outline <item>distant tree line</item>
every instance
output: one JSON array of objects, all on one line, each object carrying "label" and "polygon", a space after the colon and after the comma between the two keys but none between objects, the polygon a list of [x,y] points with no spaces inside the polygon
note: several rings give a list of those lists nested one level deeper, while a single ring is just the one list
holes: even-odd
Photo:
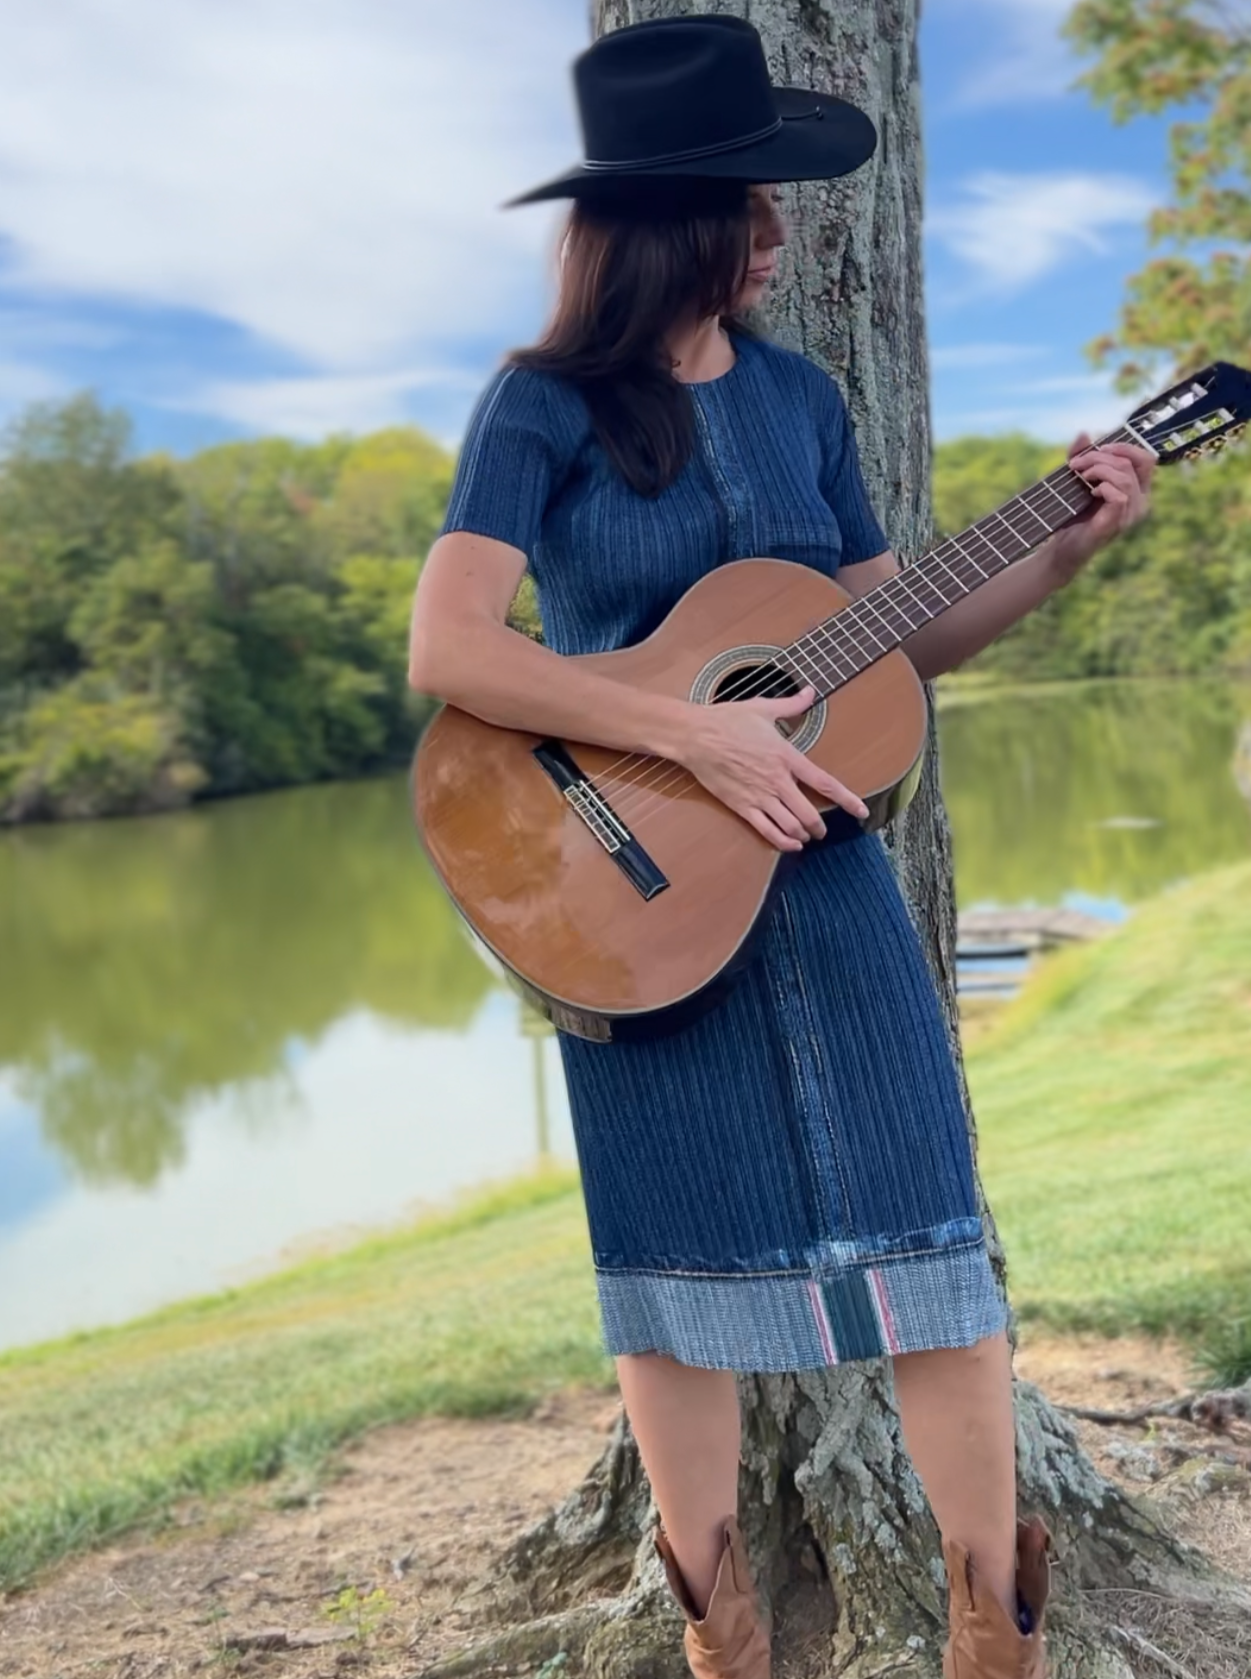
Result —
[{"label": "distant tree line", "polygon": [[420,708],[406,689],[406,635],[414,580],[447,501],[452,463],[446,452],[414,429],[400,428],[308,446],[277,439],[225,444],[187,458],[130,458],[128,421],[83,395],[63,405],[34,407],[11,428],[0,466],[0,818],[8,821],[165,808],[195,797],[356,774],[403,760],[420,723]]},{"label": "distant tree line", "polygon": [[[1156,472],[1150,518],[1097,554],[1085,573],[982,654],[967,668],[1014,681],[1165,674],[1193,676],[1251,672],[1251,466],[1246,447],[1232,447],[1219,456],[1173,466]],[[933,494],[936,533],[947,536],[958,531],[1062,463],[1065,452],[1017,434],[991,438],[969,437],[940,445],[934,453]]]},{"label": "distant tree line", "polygon": [[[407,426],[308,446],[274,438],[220,445],[185,459],[131,456],[126,417],[83,395],[64,404],[34,406],[10,429],[0,464],[0,819],[7,822],[170,808],[192,798],[365,773],[405,761],[428,708],[406,688],[407,625],[414,582],[446,505],[454,462],[436,443]],[[1021,680],[1251,668],[1251,499],[1244,459],[1162,473],[1153,520],[1097,557],[1089,573],[982,656],[975,668]],[[937,449],[934,474],[936,528],[957,531],[1058,463],[1061,451],[1014,436],[960,439]],[[526,587],[514,608],[518,627],[537,631],[533,597]]]}]

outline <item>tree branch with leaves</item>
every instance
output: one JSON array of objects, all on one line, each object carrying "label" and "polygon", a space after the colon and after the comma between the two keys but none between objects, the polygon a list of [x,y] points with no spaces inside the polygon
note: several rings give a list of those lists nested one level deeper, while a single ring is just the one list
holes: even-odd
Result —
[{"label": "tree branch with leaves", "polygon": [[1169,154],[1171,201],[1152,212],[1148,226],[1152,245],[1170,247],[1130,277],[1117,329],[1090,346],[1098,364],[1118,363],[1118,385],[1130,391],[1149,385],[1162,363],[1188,373],[1217,358],[1245,362],[1251,343],[1251,8],[1245,0],[1079,0],[1064,28],[1068,40],[1095,59],[1078,81],[1118,123],[1177,109],[1186,114],[1171,127]]}]

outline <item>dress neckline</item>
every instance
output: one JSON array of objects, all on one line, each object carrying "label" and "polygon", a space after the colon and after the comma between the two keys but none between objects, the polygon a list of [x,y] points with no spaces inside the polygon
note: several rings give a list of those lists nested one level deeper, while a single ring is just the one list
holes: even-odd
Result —
[{"label": "dress neckline", "polygon": [[681,381],[687,388],[694,391],[702,389],[724,386],[738,371],[744,359],[744,347],[748,340],[727,325],[726,332],[734,352],[734,361],[723,373],[707,379]]}]

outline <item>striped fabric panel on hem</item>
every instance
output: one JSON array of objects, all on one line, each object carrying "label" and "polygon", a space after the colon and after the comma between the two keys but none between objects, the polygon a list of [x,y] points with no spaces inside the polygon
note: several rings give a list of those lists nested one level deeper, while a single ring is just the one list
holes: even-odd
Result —
[{"label": "striped fabric panel on hem", "polygon": [[824,1275],[802,1273],[708,1277],[596,1270],[605,1343],[610,1354],[662,1352],[689,1366],[775,1373],[821,1367],[894,1353],[967,1345],[1003,1330],[1007,1315],[983,1246]]}]

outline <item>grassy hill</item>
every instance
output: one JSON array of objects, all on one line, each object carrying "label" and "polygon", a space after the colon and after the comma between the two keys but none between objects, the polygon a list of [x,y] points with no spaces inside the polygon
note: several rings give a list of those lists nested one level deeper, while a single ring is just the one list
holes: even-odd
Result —
[{"label": "grassy hill", "polygon": [[1051,959],[969,1058],[969,1076],[980,1127],[982,1176],[1009,1255],[1011,1293],[1019,1314],[1064,1326],[1202,1333],[1231,1315],[1251,1315],[1251,869],[1244,864],[1203,877],[1152,902],[1112,937]]},{"label": "grassy hill", "polygon": [[[569,1171],[544,1174],[486,1194],[444,1217],[210,1299],[185,1303],[130,1325],[0,1357],[0,1590],[62,1554],[159,1515],[178,1497],[262,1478],[307,1475],[335,1443],[373,1423],[436,1411],[470,1414],[527,1408],[544,1390],[569,1381],[612,1381],[600,1344],[583,1213],[575,1177]],[[1207,876],[1150,904],[1107,941],[1053,959],[970,1057],[985,1182],[1009,1252],[1013,1298],[1022,1315],[1062,1325],[1170,1330],[1197,1337],[1251,1312],[1251,865]]]}]

